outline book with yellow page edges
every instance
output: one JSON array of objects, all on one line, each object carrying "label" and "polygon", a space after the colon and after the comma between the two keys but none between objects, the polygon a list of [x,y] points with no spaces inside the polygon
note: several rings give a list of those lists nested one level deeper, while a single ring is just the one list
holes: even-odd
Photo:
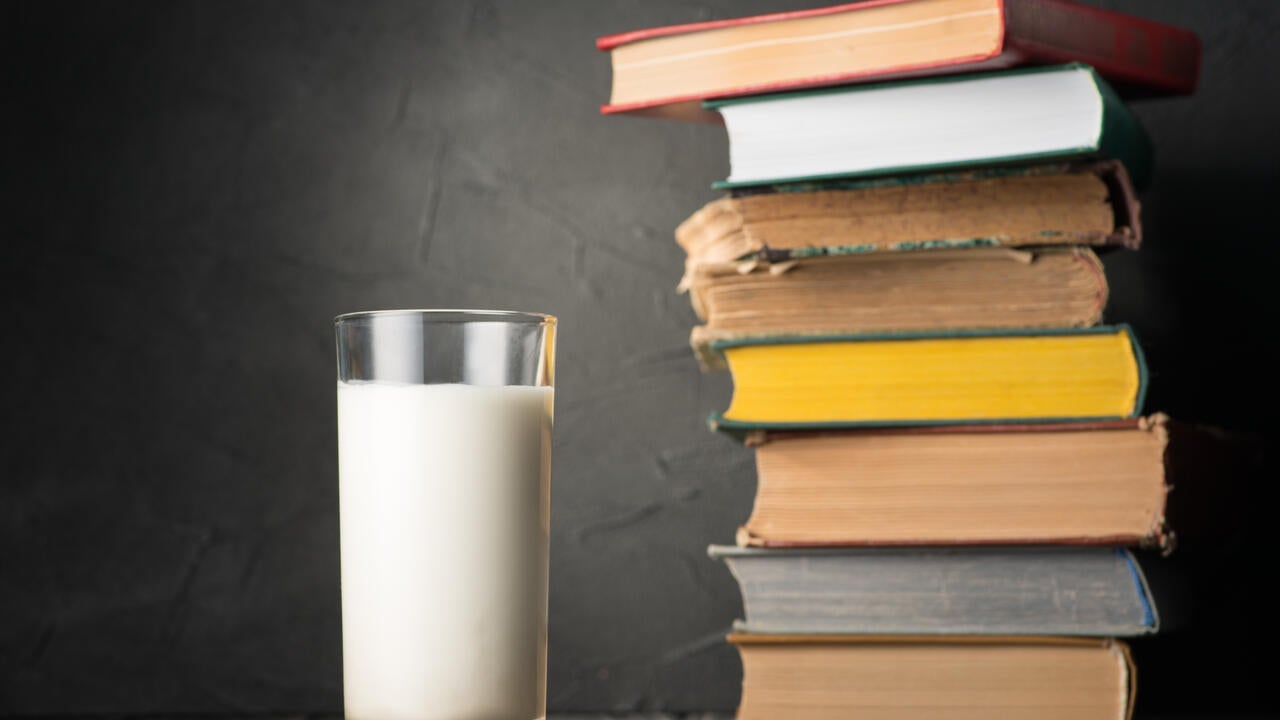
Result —
[{"label": "book with yellow page edges", "polygon": [[1008,331],[987,333],[966,332],[828,337],[824,338],[777,336],[772,338],[722,342],[712,346],[724,356],[734,385],[729,408],[708,418],[711,428],[742,439],[748,431],[764,429],[816,429],[878,425],[887,426],[1102,420],[1133,417],[1141,411],[1148,374],[1140,347],[1127,323],[1074,329]]}]

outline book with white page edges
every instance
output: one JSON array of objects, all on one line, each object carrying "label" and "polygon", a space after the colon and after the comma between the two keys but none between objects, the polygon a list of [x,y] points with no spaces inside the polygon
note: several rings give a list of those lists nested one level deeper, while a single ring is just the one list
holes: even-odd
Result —
[{"label": "book with white page edges", "polygon": [[1048,159],[1114,159],[1122,162],[1136,187],[1145,187],[1150,174],[1152,146],[1145,129],[1108,83],[1088,65],[1072,63],[1032,68],[709,101],[704,106],[722,115],[729,141],[730,174],[713,186],[722,188],[839,178],[910,174],[965,167],[1031,163]]}]

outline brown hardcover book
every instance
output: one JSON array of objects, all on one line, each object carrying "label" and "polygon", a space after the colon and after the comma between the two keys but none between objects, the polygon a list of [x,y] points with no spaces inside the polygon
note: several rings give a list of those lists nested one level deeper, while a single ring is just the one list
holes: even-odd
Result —
[{"label": "brown hardcover book", "polygon": [[842,720],[846,718],[873,718],[877,720],[989,720],[993,718],[1035,718],[1039,720],[1125,720],[1132,717],[1136,691],[1136,671],[1126,643],[1110,638],[1070,638],[1051,636],[925,636],[759,635],[738,633],[727,636],[739,652],[743,667],[742,691],[736,720]]},{"label": "brown hardcover book", "polygon": [[1100,257],[1086,245],[1035,249],[981,248],[866,254],[809,258],[776,263],[765,262],[702,264],[693,270],[686,284],[694,310],[704,323],[693,328],[689,341],[703,369],[725,369],[725,357],[711,348],[714,342],[778,336],[860,335],[964,329],[975,330],[1090,327],[1100,322],[1109,291]]},{"label": "brown hardcover book", "polygon": [[1139,204],[1125,166],[1114,161],[1051,164],[1025,168],[998,168],[872,181],[831,182],[770,187],[764,192],[741,192],[717,199],[698,210],[676,227],[675,240],[686,251],[686,268],[759,256],[776,262],[806,256],[944,247],[1070,245],[1139,247],[1142,239]]},{"label": "brown hardcover book", "polygon": [[1173,550],[1175,531],[1182,543],[1188,533],[1194,544],[1215,533],[1218,502],[1243,480],[1253,456],[1235,437],[1211,427],[1177,422],[1158,412],[1144,417],[1112,421],[878,428],[831,431],[751,431],[744,440],[755,449],[758,481],[752,512],[736,538],[739,546],[777,547],[1043,544],[1069,543],[1127,545]]}]

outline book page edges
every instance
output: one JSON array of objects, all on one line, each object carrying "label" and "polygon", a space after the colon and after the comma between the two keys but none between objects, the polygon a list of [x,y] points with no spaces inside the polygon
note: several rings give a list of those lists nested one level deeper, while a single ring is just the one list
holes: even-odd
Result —
[{"label": "book page edges", "polygon": [[[1016,167],[988,169],[990,176],[959,173],[928,174],[917,176],[894,176],[878,181],[843,183],[783,184],[757,192],[747,192],[743,197],[761,194],[805,194],[809,192],[846,192],[852,195],[896,185],[961,186],[969,182],[986,181],[1004,176],[1012,178],[1038,175],[1042,173],[1066,175],[1084,173],[1095,175],[1107,190],[1113,229],[1108,233],[1085,233],[1048,237],[1042,242],[1010,241],[1006,237],[976,237],[921,238],[912,242],[883,246],[860,244],[814,246],[805,248],[804,257],[820,257],[830,255],[853,255],[870,252],[906,252],[989,247],[1031,247],[1083,245],[1095,246],[1099,251],[1115,246],[1136,250],[1140,248],[1142,240],[1140,205],[1124,164],[1116,159],[1101,159]],[[739,196],[727,194],[703,205],[678,224],[674,232],[675,241],[686,254],[686,270],[678,288],[682,293],[688,289],[695,268],[753,256],[772,261],[788,260],[795,256],[794,248],[771,248],[751,236],[745,216],[738,208]],[[730,245],[741,250],[742,254],[729,257],[733,253],[722,250],[713,256],[729,260],[699,261],[701,247]]]},{"label": "book page edges", "polygon": [[1120,702],[1124,720],[1132,720],[1134,712],[1137,686],[1136,666],[1129,646],[1126,642],[1116,639],[1109,639],[1108,644],[1111,651],[1116,658],[1125,679],[1121,686],[1126,691]]},{"label": "book page edges", "polygon": [[699,22],[666,25],[607,35],[599,37],[596,42],[597,50],[606,51],[622,45],[660,37],[709,31],[723,28],[757,24],[765,24],[809,17],[814,17],[909,2],[914,0],[865,0],[863,1],[810,9],[778,12]]},{"label": "book page edges", "polygon": [[1121,696],[1116,699],[1120,716],[1126,720],[1132,720],[1137,688],[1136,668],[1128,642],[1117,638],[1099,638],[1053,635],[908,635],[764,634],[745,631],[743,623],[735,621],[724,637],[726,642],[744,652],[751,646],[849,645],[854,646],[894,645],[977,646],[1005,645],[1012,646],[1027,645],[1094,648],[1108,652],[1115,662],[1120,680]]},{"label": "book page edges", "polygon": [[881,541],[865,540],[794,541],[763,538],[744,525],[735,532],[735,541],[738,547],[768,549],[905,547],[950,546],[1025,546],[1055,544],[1149,548],[1163,550],[1164,534],[1140,536],[1132,535],[1063,536],[1048,534],[1041,536],[1026,536],[1015,539],[1005,538],[967,538],[960,540],[937,538],[922,538],[918,540]]},{"label": "book page edges", "polygon": [[[735,545],[745,548],[797,548],[912,547],[934,545],[1014,545],[1067,544],[1149,549],[1158,551],[1163,556],[1171,555],[1176,546],[1176,535],[1168,520],[1168,500],[1170,491],[1168,459],[1170,446],[1169,417],[1162,412],[1134,418],[1094,421],[975,425],[940,425],[909,427],[880,427],[802,431],[744,430],[740,441],[746,446],[756,450],[770,443],[815,437],[934,436],[942,434],[1025,434],[1048,432],[1122,431],[1150,433],[1161,458],[1159,471],[1164,479],[1164,500],[1150,528],[1144,534],[1066,535],[1051,533],[1016,538],[967,536],[963,538],[942,538],[922,535],[920,539],[891,540],[835,538],[820,540],[790,540],[767,537],[753,530],[750,518],[735,531]],[[1158,616],[1145,575],[1130,554],[1128,559],[1135,583],[1151,613],[1153,625],[1158,625]]]},{"label": "book page edges", "polygon": [[602,104],[599,111],[603,115],[627,115],[723,125],[723,116],[707,103],[815,90],[838,89],[843,86],[875,82],[899,82],[968,76],[973,73],[1009,70],[1015,67],[1014,57],[1006,54],[1002,47],[997,47],[994,52],[945,60],[899,66],[892,68],[810,76],[792,80],[765,83],[745,84],[721,91],[684,94],[632,102]]},{"label": "book page edges", "polygon": [[[740,347],[834,343],[888,342],[895,343],[919,340],[946,340],[1051,337],[1066,337],[1084,335],[1121,335],[1127,343],[1126,364],[1134,384],[1131,395],[1125,398],[1126,407],[1123,412],[1107,413],[1085,416],[1010,416],[971,418],[904,417],[890,420],[871,419],[859,420],[826,419],[820,420],[758,420],[734,418],[714,412],[707,422],[715,430],[735,431],[739,436],[746,430],[757,428],[805,429],[831,427],[884,426],[979,423],[1074,421],[1135,417],[1141,414],[1149,381],[1149,373],[1141,347],[1128,322],[1069,328],[1012,328],[980,329],[962,328],[939,331],[881,332],[861,334],[837,333],[818,335],[777,334],[761,338],[720,341],[711,344],[712,350],[728,356],[725,351]],[[729,406],[731,411],[739,391],[736,387]]]},{"label": "book page edges", "polygon": [[745,653],[750,646],[824,645],[1025,645],[1091,647],[1108,652],[1115,661],[1120,678],[1121,696],[1116,699],[1120,716],[1125,720],[1133,720],[1137,686],[1136,668],[1129,644],[1119,638],[1098,638],[1052,635],[882,635],[762,634],[743,631],[743,624],[735,622],[725,637],[726,642]]}]

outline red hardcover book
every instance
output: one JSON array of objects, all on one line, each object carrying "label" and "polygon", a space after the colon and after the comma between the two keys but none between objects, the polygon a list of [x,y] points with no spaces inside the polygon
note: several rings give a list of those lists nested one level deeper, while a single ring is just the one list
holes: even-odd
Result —
[{"label": "red hardcover book", "polygon": [[704,100],[862,82],[981,71],[1027,65],[1078,62],[1091,65],[1125,98],[1194,93],[1199,74],[1201,47],[1196,34],[1161,22],[1066,0],[867,0],[827,7],[645,29],[598,38],[596,47],[611,54],[613,69],[611,98],[601,109],[603,114],[634,114],[718,123],[720,115],[701,107]]}]

